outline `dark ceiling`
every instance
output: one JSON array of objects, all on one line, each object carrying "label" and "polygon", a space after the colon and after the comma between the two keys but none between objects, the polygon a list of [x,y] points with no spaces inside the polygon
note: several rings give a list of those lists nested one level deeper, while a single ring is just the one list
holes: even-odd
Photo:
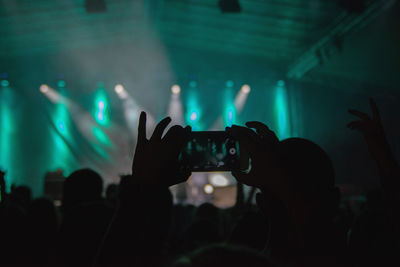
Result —
[{"label": "dark ceiling", "polygon": [[[391,22],[398,23],[399,5],[397,0],[365,0],[366,6],[377,4],[378,8],[371,11],[370,17],[364,21],[360,20],[361,13],[350,13],[341,5],[339,0],[240,0],[242,12],[233,14],[221,13],[217,0],[121,0],[107,1],[107,12],[90,14],[85,11],[84,0],[60,0],[56,1],[40,0],[1,0],[0,13],[0,59],[4,62],[27,56],[71,52],[123,45],[127,46],[156,40],[165,47],[172,64],[180,51],[185,50],[194,53],[216,53],[261,59],[280,72],[300,71],[299,78],[321,80],[322,84],[328,79],[342,78],[351,80],[345,66],[352,66],[352,70],[361,67],[359,73],[355,75],[358,81],[375,84],[381,84],[397,82],[396,68],[390,78],[371,78],[372,67],[365,73],[365,59],[371,55],[367,47],[373,41],[369,39],[371,26],[392,10],[396,10]],[[391,33],[386,35],[380,44],[380,49],[386,49],[382,43],[393,41],[393,36],[398,36],[394,26]],[[319,69],[306,76],[308,70],[304,72],[304,64]],[[306,59],[310,57],[319,63],[309,64]],[[375,33],[382,33],[383,28],[373,27]],[[386,55],[389,59],[394,58],[392,54]],[[358,22],[356,31],[351,31]],[[365,49],[360,51],[360,42]],[[6,71],[3,64],[1,71]],[[348,64],[356,59],[359,61]],[[113,52],[118,54],[118,48]],[[362,35],[361,31],[368,32]]]}]

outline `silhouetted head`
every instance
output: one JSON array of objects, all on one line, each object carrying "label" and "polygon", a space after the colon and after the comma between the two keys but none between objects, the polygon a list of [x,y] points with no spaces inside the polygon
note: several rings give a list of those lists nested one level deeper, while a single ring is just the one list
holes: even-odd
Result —
[{"label": "silhouetted head", "polygon": [[211,244],[216,243],[220,241],[220,235],[219,231],[218,226],[215,222],[209,220],[203,219],[198,219],[193,222],[185,231],[183,240],[181,244],[185,251],[189,251]]},{"label": "silhouetted head", "polygon": [[[48,234],[48,235],[56,233],[58,226],[58,218],[56,208],[51,200],[44,198],[40,198],[33,200],[29,208],[28,213],[29,229],[37,235],[41,234],[42,235]],[[43,236],[48,238],[51,236]]]},{"label": "silhouetted head", "polygon": [[242,215],[242,216],[237,222],[229,238],[229,243],[234,244],[242,245],[260,251],[265,247],[268,232],[267,231],[267,222],[264,216],[259,212],[252,211],[248,211]]},{"label": "silhouetted head", "polygon": [[204,247],[194,251],[191,253],[178,259],[172,266],[175,267],[201,267],[205,266],[212,267],[240,267],[244,266],[261,267],[266,267],[271,266],[269,262],[266,257],[260,254],[255,251],[245,247],[239,246],[230,245],[222,244],[217,244]]},{"label": "silhouetted head", "polygon": [[195,219],[204,219],[212,221],[216,223],[220,222],[219,221],[219,210],[217,207],[210,203],[203,203],[197,209],[196,208]]},{"label": "silhouetted head", "polygon": [[68,207],[73,206],[79,204],[101,200],[101,197],[103,189],[103,181],[100,175],[96,172],[92,170],[88,169],[82,169],[74,172],[68,176],[65,180],[63,187],[63,206]]},{"label": "silhouetted head", "polygon": [[118,189],[119,189],[117,184],[109,184],[106,189],[106,199],[109,200],[113,200],[118,198]]},{"label": "silhouetted head", "polygon": [[308,140],[300,138],[290,138],[279,142],[278,148],[280,157],[280,161],[282,168],[289,179],[292,187],[298,192],[304,196],[305,200],[314,205],[328,205],[338,201],[338,192],[335,186],[335,177],[333,165],[329,157],[321,147],[314,143]]},{"label": "silhouetted head", "polygon": [[366,196],[367,200],[367,206],[369,211],[381,211],[385,209],[381,208],[385,206],[385,202],[383,193],[381,189],[376,189],[369,191]]},{"label": "silhouetted head", "polygon": [[25,186],[15,186],[17,187],[13,187],[11,192],[10,197],[11,201],[12,201],[20,205],[25,208],[28,208],[29,205],[32,200],[32,195],[31,190],[29,187]]}]

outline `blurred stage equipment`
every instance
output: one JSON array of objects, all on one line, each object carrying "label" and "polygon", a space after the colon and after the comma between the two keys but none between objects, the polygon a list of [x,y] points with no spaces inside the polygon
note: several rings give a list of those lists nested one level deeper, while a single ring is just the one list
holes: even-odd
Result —
[{"label": "blurred stage equipment", "polygon": [[361,13],[365,10],[367,0],[338,0],[339,5],[347,10],[348,12]]},{"label": "blurred stage equipment", "polygon": [[60,203],[62,199],[63,185],[65,178],[61,169],[60,169],[53,172],[47,172],[45,176],[44,187],[44,194],[52,200],[56,202],[56,203]]},{"label": "blurred stage equipment", "polygon": [[219,0],[218,3],[218,5],[222,13],[240,13],[241,11],[241,7],[239,1],[240,0]]},{"label": "blurred stage equipment", "polygon": [[85,0],[85,8],[87,13],[99,13],[106,12],[107,8],[106,5],[105,0]]},{"label": "blurred stage equipment", "polygon": [[[307,73],[314,68],[327,60],[327,55],[332,55],[334,52],[342,49],[342,41],[346,35],[356,32],[368,25],[371,21],[397,3],[397,0],[376,0],[378,1],[361,2],[365,5],[360,12],[350,12],[349,9],[343,11],[336,23],[331,29],[326,32],[328,33],[315,43],[289,67],[287,74],[288,78],[300,79]],[[360,10],[360,6],[350,6],[351,10]],[[355,2],[360,2],[359,0]]]}]

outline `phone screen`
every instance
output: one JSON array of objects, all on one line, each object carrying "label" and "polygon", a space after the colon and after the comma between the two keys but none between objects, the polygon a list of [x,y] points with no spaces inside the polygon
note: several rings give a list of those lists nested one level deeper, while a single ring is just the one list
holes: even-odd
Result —
[{"label": "phone screen", "polygon": [[240,151],[238,142],[232,139],[223,131],[200,131],[198,132],[192,132],[189,140],[180,155],[180,163],[192,171],[197,172],[220,171],[229,171],[241,168],[240,159]]}]

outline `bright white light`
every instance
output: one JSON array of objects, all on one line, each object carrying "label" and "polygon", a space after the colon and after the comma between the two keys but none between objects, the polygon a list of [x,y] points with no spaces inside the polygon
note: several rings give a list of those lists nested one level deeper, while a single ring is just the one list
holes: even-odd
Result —
[{"label": "bright white light", "polygon": [[45,84],[42,84],[40,87],[40,92],[42,92],[44,94],[48,92],[49,91],[49,87]]},{"label": "bright white light", "polygon": [[124,93],[124,88],[121,84],[117,84],[114,89],[117,94],[120,95],[123,91]]},{"label": "bright white light", "polygon": [[171,92],[176,95],[177,93],[178,95],[181,91],[181,89],[179,85],[173,85],[171,88]]},{"label": "bright white light", "polygon": [[241,87],[241,91],[246,94],[248,94],[249,93],[251,89],[249,85],[245,84]]},{"label": "bright white light", "polygon": [[196,112],[192,112],[190,116],[190,120],[195,121],[196,120],[198,116]]},{"label": "bright white light", "polygon": [[[179,85],[174,85],[170,88],[172,93],[170,97],[167,114],[170,118],[171,117],[172,121],[171,125],[177,124],[181,126],[184,122],[184,115],[182,102],[180,96],[180,91],[181,89]],[[166,128],[169,129],[169,127]]]},{"label": "bright white light", "polygon": [[209,180],[212,185],[216,187],[221,187],[228,186],[229,182],[228,180],[224,175],[220,174],[213,174],[209,176]]},{"label": "bright white light", "polygon": [[203,189],[206,194],[212,194],[214,191],[214,187],[212,185],[208,184],[206,184]]},{"label": "bright white light", "polygon": [[99,101],[98,104],[99,109],[104,109],[105,103],[104,105],[104,101]]}]

